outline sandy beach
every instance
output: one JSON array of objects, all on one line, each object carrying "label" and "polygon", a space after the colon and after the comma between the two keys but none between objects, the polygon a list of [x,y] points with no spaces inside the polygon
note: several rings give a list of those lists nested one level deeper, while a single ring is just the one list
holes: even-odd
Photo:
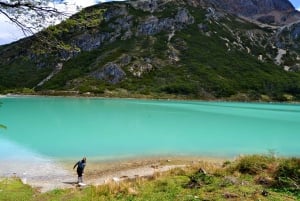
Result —
[{"label": "sandy beach", "polygon": [[[102,185],[111,182],[115,182],[117,183],[127,179],[131,179],[143,177],[150,177],[157,173],[164,172],[176,168],[185,168],[185,167],[199,164],[208,163],[214,165],[219,166],[223,163],[225,159],[217,158],[195,157],[157,157],[155,158],[141,158],[111,161],[87,161],[87,165],[85,170],[84,181],[87,185]],[[17,177],[21,179],[23,183],[27,184],[35,188],[41,192],[47,192],[55,189],[76,188],[78,187],[76,170],[73,170],[73,166],[76,161],[72,162],[71,161],[55,162],[48,160],[41,160],[39,161],[6,161],[3,167],[0,171],[0,177],[4,178]]]}]

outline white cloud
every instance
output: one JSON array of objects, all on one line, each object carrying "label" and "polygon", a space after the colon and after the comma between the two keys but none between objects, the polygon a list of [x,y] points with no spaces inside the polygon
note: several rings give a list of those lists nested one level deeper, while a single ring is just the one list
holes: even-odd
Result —
[{"label": "white cloud", "polygon": [[3,44],[9,43],[17,40],[23,37],[24,37],[23,33],[13,24],[7,21],[7,20],[4,16],[0,15],[0,28],[1,26],[0,33],[0,45]]},{"label": "white cloud", "polygon": [[64,2],[67,4],[56,4],[55,6],[57,9],[71,13],[74,13],[79,10],[76,8],[80,7],[82,8],[90,6],[95,4],[99,1],[93,0],[65,0]]}]

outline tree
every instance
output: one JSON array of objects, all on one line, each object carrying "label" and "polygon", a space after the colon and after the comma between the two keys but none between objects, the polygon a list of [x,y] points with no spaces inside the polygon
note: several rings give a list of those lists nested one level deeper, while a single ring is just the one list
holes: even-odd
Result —
[{"label": "tree", "polygon": [[25,36],[31,35],[36,32],[39,31],[49,25],[61,20],[66,17],[65,13],[58,10],[55,6],[58,3],[63,3],[64,0],[0,0],[0,14],[4,15],[7,19],[13,23],[21,29]]}]

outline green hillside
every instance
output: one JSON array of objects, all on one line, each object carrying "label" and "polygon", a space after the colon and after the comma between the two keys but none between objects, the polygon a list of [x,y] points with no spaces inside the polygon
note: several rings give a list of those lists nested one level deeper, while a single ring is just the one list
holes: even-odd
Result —
[{"label": "green hillside", "polygon": [[[218,10],[210,8],[190,5],[184,1],[174,1],[162,4],[152,10],[145,5],[134,2],[107,3],[88,8],[73,16],[59,25],[49,28],[33,37],[22,40],[10,45],[0,47],[0,89],[3,93],[12,92],[23,92],[25,87],[38,92],[53,90],[58,91],[74,91],[102,96],[110,92],[122,93],[126,96],[143,95],[151,97],[182,97],[200,99],[218,99],[223,98],[237,100],[275,100],[280,101],[300,99],[300,73],[296,71],[284,71],[284,65],[294,65],[296,50],[291,51],[284,55],[284,61],[279,65],[274,64],[277,53],[273,40],[274,30],[267,28],[262,28],[257,25]],[[41,84],[40,82],[52,73],[51,78]]]}]

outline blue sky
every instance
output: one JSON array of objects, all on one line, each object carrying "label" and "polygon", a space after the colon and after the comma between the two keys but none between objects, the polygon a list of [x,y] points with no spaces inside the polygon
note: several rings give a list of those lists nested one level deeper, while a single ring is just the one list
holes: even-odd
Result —
[{"label": "blue sky", "polygon": [[290,0],[290,1],[294,6],[296,9],[300,10],[300,0]]},{"label": "blue sky", "polygon": [[[3,44],[4,44],[17,40],[23,37],[25,37],[24,36],[20,30],[12,24],[6,21],[8,20],[4,17],[4,16],[0,15],[0,28],[1,26],[0,33],[0,45]],[[76,6],[74,5],[78,5],[82,7],[86,7],[94,4],[97,2],[107,2],[112,0],[64,0],[62,1],[68,2],[69,8],[69,12],[75,12],[76,10]],[[300,10],[300,0],[290,0],[290,1],[294,6],[296,9]],[[117,1],[121,1],[123,0],[119,0]],[[57,0],[60,1],[62,0]]]}]

